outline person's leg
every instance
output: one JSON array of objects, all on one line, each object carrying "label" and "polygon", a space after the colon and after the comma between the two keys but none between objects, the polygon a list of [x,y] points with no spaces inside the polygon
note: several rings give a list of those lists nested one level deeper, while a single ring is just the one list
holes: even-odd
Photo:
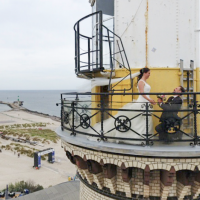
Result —
[{"label": "person's leg", "polygon": [[161,123],[155,127],[156,132],[159,133],[159,139],[161,140],[165,139],[165,134],[163,128],[163,124]]},{"label": "person's leg", "polygon": [[163,132],[162,125],[162,123],[161,123],[155,127],[156,132],[158,133]]}]

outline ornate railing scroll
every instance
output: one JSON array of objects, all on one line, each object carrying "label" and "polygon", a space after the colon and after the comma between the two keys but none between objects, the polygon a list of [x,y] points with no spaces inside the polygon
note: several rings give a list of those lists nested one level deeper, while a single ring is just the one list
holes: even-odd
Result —
[{"label": "ornate railing scroll", "polygon": [[[116,93],[112,94],[106,93],[70,93],[61,95],[61,124],[62,130],[66,130],[72,135],[79,135],[86,136],[89,141],[102,141],[147,146],[161,143],[175,145],[185,142],[191,145],[199,145],[200,141],[200,126],[198,121],[200,118],[200,93],[183,93],[181,97],[188,95],[193,96],[193,101],[188,105],[184,106],[180,104],[166,103],[162,103],[169,106],[167,110],[161,108],[161,104],[153,105],[148,102],[140,102],[136,101],[128,102],[105,102],[106,96],[112,95],[121,95],[121,93]],[[91,101],[91,95],[97,95],[101,96],[101,101]],[[157,96],[162,94],[158,93],[149,93],[151,94],[143,93],[146,95],[151,95],[151,98],[156,100]],[[188,118],[189,117],[193,118],[194,123],[193,126],[187,124]],[[136,96],[139,93],[129,93],[124,95]],[[161,93],[170,96],[174,95],[174,93]]]}]

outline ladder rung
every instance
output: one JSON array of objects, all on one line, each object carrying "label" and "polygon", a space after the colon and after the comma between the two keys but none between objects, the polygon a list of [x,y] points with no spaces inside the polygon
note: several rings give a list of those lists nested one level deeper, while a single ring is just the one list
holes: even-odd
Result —
[{"label": "ladder rung", "polygon": [[184,129],[187,129],[192,128],[194,127],[190,124],[191,125],[185,124],[182,125]]},{"label": "ladder rung", "polygon": [[[188,107],[186,106],[182,106],[182,110],[189,110],[188,109]],[[189,106],[189,109],[193,110],[192,109],[194,108],[190,108]],[[186,111],[186,112],[187,112],[188,111]]]},{"label": "ladder rung", "polygon": [[[193,115],[190,115],[189,118],[191,121],[193,119]],[[188,118],[184,118],[183,121],[186,120],[188,120]]]},{"label": "ladder rung", "polygon": [[188,126],[192,124],[193,124],[193,120],[191,119],[189,119],[189,124],[187,119],[187,121],[183,120],[182,123],[183,121],[183,126]]},{"label": "ladder rung", "polygon": [[[187,100],[187,97],[184,97],[181,99],[186,100]],[[190,100],[193,100],[193,97],[189,97]]]},{"label": "ladder rung", "polygon": [[[193,115],[190,115],[188,116],[190,120],[193,119]],[[188,120],[188,118],[184,118],[183,120]]]},{"label": "ladder rung", "polygon": [[[195,88],[191,87],[190,86],[189,90],[193,90]],[[188,90],[186,89],[188,88],[184,87],[185,90]]]},{"label": "ladder rung", "polygon": [[188,126],[190,127],[182,127],[183,131],[185,129],[193,129],[193,126]]},{"label": "ladder rung", "polygon": [[190,125],[183,124],[183,128],[193,128],[193,125],[190,124]]},{"label": "ladder rung", "polygon": [[182,126],[183,124],[183,127],[188,127],[192,126],[193,122],[192,124],[192,121],[189,122],[191,123],[183,122]]},{"label": "ladder rung", "polygon": [[194,115],[189,115],[189,117],[188,115],[186,119],[185,117],[182,121],[184,123],[188,122],[186,123],[192,123],[194,119],[193,116]]},{"label": "ladder rung", "polygon": [[[187,78],[183,78],[183,80],[187,80]],[[193,78],[189,78],[189,80],[193,80]]]},{"label": "ladder rung", "polygon": [[185,68],[184,67],[183,71],[195,71],[193,69]]}]

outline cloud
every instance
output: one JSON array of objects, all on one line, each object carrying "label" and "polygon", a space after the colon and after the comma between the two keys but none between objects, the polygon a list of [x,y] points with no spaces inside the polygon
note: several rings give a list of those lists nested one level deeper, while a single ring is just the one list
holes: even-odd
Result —
[{"label": "cloud", "polygon": [[[91,7],[87,0],[15,0],[0,0],[0,25],[1,29],[0,34],[0,90],[19,89],[75,89],[82,84],[83,80],[77,79],[74,72],[75,67],[74,60],[74,32],[73,27],[75,22],[86,15],[91,13]],[[87,31],[91,24],[89,24],[82,28],[83,31]]]}]

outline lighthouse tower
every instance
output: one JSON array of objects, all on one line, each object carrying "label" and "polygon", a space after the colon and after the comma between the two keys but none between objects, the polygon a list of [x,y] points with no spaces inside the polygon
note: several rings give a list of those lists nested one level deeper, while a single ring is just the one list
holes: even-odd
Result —
[{"label": "lighthouse tower", "polygon": [[[56,131],[62,140],[62,145],[67,156],[77,169],[77,174],[81,182],[80,200],[108,200],[115,199],[122,200],[143,199],[168,200],[199,199],[200,195],[200,92],[199,49],[199,0],[89,0],[93,12],[79,20],[74,26],[75,36],[75,72],[78,78],[90,79],[91,85],[91,92],[65,93],[61,94],[61,127]],[[138,110],[126,105],[134,104],[139,95],[136,77],[140,69],[147,67],[152,71],[148,83],[151,87],[150,97],[157,102],[157,95],[175,96],[172,92],[174,88],[181,85],[187,91],[181,95],[182,103],[181,109],[174,108],[169,111],[163,111],[159,105],[151,105],[146,103]],[[144,122],[145,131],[138,132],[133,125],[139,115]],[[165,119],[160,118],[163,112],[178,113],[178,118],[171,116]],[[155,128],[161,122],[164,132],[162,138]],[[83,28],[89,22],[91,29],[84,33]],[[135,137],[125,137],[130,132]],[[149,131],[151,122],[154,130]],[[117,136],[116,132],[122,134]]]}]

